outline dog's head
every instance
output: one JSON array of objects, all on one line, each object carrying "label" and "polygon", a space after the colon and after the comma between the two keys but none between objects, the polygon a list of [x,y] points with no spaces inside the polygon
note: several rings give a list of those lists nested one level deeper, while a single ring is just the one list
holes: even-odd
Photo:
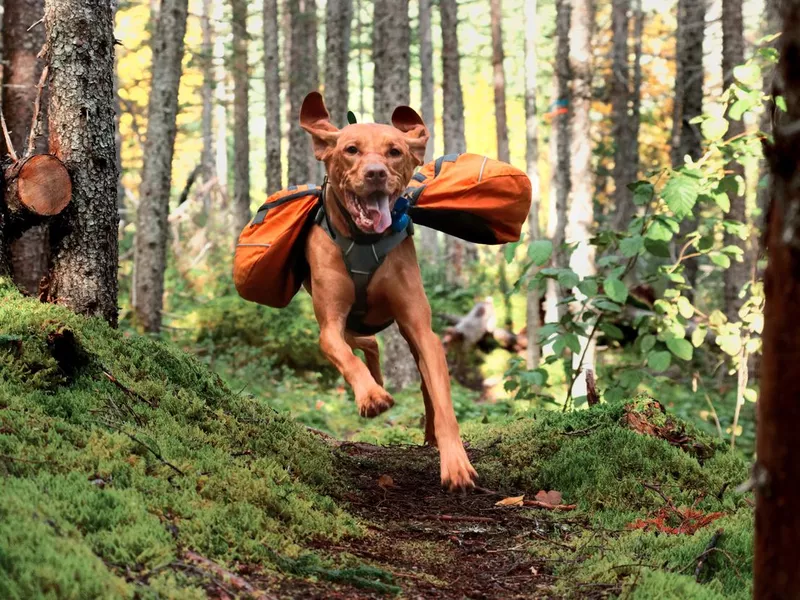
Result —
[{"label": "dog's head", "polygon": [[300,115],[300,124],[312,137],[315,157],[326,164],[329,184],[356,226],[365,233],[378,234],[387,230],[392,222],[391,211],[397,198],[403,193],[413,175],[415,167],[423,163],[429,133],[418,113],[406,106],[397,107],[392,116],[392,126],[379,124],[351,124],[340,130],[333,125],[321,95],[313,91],[305,98]]}]

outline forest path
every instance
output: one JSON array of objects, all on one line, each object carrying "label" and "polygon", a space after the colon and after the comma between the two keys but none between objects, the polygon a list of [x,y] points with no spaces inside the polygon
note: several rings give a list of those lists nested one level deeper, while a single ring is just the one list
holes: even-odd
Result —
[{"label": "forest path", "polygon": [[[384,598],[396,594],[404,598],[476,599],[554,597],[548,559],[534,557],[525,549],[531,537],[546,540],[568,552],[573,549],[562,542],[561,525],[553,525],[545,511],[529,508],[496,507],[495,503],[503,497],[487,490],[462,495],[445,493],[439,485],[438,453],[432,447],[396,446],[383,447],[346,442],[337,444],[336,453],[343,471],[343,479],[351,482],[349,489],[342,491],[342,499],[349,504],[349,510],[364,521],[366,535],[361,538],[317,544],[318,550],[328,555],[353,556],[379,569],[378,579],[359,580],[357,576],[347,583],[286,581],[282,592],[293,598],[348,599]],[[376,590],[369,582],[382,580],[387,588],[378,583]]]}]

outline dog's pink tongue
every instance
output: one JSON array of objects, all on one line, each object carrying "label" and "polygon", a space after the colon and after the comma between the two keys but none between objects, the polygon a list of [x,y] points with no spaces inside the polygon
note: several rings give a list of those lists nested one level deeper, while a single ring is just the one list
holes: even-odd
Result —
[{"label": "dog's pink tongue", "polygon": [[374,195],[369,198],[367,205],[367,217],[372,223],[374,233],[382,233],[390,227],[392,220],[389,207],[389,199],[387,195],[382,195],[376,198]]}]

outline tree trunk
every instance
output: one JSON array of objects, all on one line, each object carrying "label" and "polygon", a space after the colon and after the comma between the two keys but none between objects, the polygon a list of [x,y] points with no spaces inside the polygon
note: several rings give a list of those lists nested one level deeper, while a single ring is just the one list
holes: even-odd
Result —
[{"label": "tree trunk", "polygon": [[[3,46],[5,58],[3,71],[2,108],[10,134],[12,144],[20,154],[25,152],[27,144],[27,135],[31,127],[38,84],[45,63],[36,58],[45,41],[45,31],[42,25],[31,28],[42,16],[44,11],[44,0],[16,0],[7,4],[3,13]],[[40,282],[47,272],[49,256],[49,238],[47,226],[43,224],[28,229],[11,246],[11,264],[15,283],[21,289],[31,294],[37,293]],[[35,149],[38,153],[47,151],[47,134],[38,137]],[[38,122],[47,127],[46,100],[39,114]],[[3,156],[9,152],[5,149]]]},{"label": "tree trunk", "polygon": [[265,48],[264,59],[266,110],[266,166],[267,196],[282,188],[281,131],[281,102],[280,61],[278,31],[278,13],[277,0],[264,0],[263,13],[264,41]]},{"label": "tree trunk", "polygon": [[[228,106],[229,102],[228,93],[228,72],[225,62],[226,53],[225,36],[217,35],[214,40],[213,54],[215,66],[215,80],[216,84],[215,95],[214,119],[216,128],[215,139],[215,153],[214,162],[215,174],[221,197],[226,206],[229,204],[228,189]],[[224,17],[225,0],[214,0],[213,16],[216,22],[221,22]]]},{"label": "tree trunk", "polygon": [[757,459],[753,472],[756,494],[754,584],[754,597],[763,600],[800,597],[800,553],[797,542],[800,537],[800,462],[798,458],[797,425],[800,420],[800,380],[795,373],[800,355],[800,322],[795,315],[800,296],[800,224],[796,215],[800,212],[800,199],[796,184],[800,171],[800,133],[797,127],[800,117],[800,0],[782,0],[783,33],[779,41],[780,53],[779,74],[784,89],[774,91],[784,96],[787,109],[774,133],[775,145],[766,147],[771,169],[771,203],[767,233],[768,263],[765,276],[766,295],[761,388],[761,396],[758,402]]},{"label": "tree trunk", "polygon": [[349,108],[348,104],[349,98],[348,91],[349,87],[348,68],[349,61],[351,25],[353,14],[353,5],[352,0],[327,0],[326,15],[325,101],[334,124],[340,128],[347,124],[346,115]]},{"label": "tree trunk", "polygon": [[[201,90],[201,98],[202,106],[201,121],[202,139],[203,145],[201,159],[201,180],[205,183],[213,179],[214,173],[213,104],[214,73],[213,66],[213,27],[211,21],[212,13],[211,0],[203,0],[201,22],[202,43],[201,50],[201,68],[203,79]],[[210,190],[206,189],[203,194],[202,200],[205,213],[209,215],[211,208],[211,197]]]},{"label": "tree trunk", "polygon": [[138,324],[147,332],[158,332],[161,327],[165,270],[167,255],[168,219],[179,88],[182,71],[188,0],[163,0],[152,41],[152,84],[148,108],[148,121],[146,139],[143,151],[143,164],[135,243],[134,310]]},{"label": "tree trunk", "polygon": [[[538,167],[538,119],[536,102],[537,68],[537,0],[525,0],[524,8],[525,30],[525,101],[526,123],[526,159],[527,173],[531,183],[532,191],[531,206],[528,218],[528,231],[531,242],[541,237],[539,225],[540,189],[540,181]],[[526,294],[526,323],[528,343],[526,355],[528,369],[536,369],[539,365],[541,354],[538,331],[541,325],[540,310],[540,291],[532,287]]]},{"label": "tree trunk", "polygon": [[114,57],[114,24],[112,3],[87,0],[46,0],[44,19],[46,32],[49,93],[48,107],[50,151],[64,163],[72,179],[72,203],[51,228],[51,264],[49,300],[81,314],[101,317],[115,327],[117,322],[118,215],[117,204],[117,170],[115,156]]},{"label": "tree trunk", "polygon": [[231,0],[232,12],[234,99],[234,196],[233,200],[234,230],[236,236],[246,226],[250,219],[250,186],[249,135],[249,76],[248,53],[247,12],[248,4],[247,0]]},{"label": "tree trunk", "polygon": [[408,10],[409,0],[375,0],[374,5],[373,59],[374,67],[374,99],[373,118],[375,122],[388,123],[394,109],[399,105],[407,105],[410,101],[410,85],[409,78],[410,58],[410,32]]},{"label": "tree trunk", "polygon": [[316,0],[287,0],[291,24],[290,63],[287,71],[290,106],[288,167],[289,167],[289,184],[300,185],[316,180],[317,170],[316,161],[311,150],[311,140],[307,133],[300,127],[299,120],[300,109],[304,98],[309,92],[318,89],[318,72],[316,46]]},{"label": "tree trunk", "polygon": [[[695,161],[700,157],[702,137],[697,125],[691,123],[692,119],[702,114],[704,69],[703,68],[703,44],[705,29],[706,2],[694,0],[679,0],[676,42],[676,71],[673,118],[671,162],[676,167],[684,164],[684,157],[688,155]],[[686,281],[691,288],[685,293],[692,298],[696,285],[698,264],[696,258],[684,261]],[[681,224],[680,235],[681,239],[698,227],[696,219],[686,217]]]},{"label": "tree trunk", "polygon": [[567,265],[564,245],[565,237],[568,199],[571,187],[571,173],[570,156],[571,136],[569,115],[571,110],[569,82],[571,78],[570,53],[570,32],[571,10],[570,0],[557,0],[556,31],[557,36],[555,65],[556,87],[556,100],[552,109],[552,130],[553,152],[551,152],[552,168],[552,178],[551,185],[555,198],[555,218],[550,220],[551,229],[548,233],[553,242],[553,253],[552,262],[554,267],[562,268]]},{"label": "tree trunk", "polygon": [[[565,235],[567,243],[577,245],[570,258],[570,268],[583,279],[596,273],[594,247],[590,242],[594,219],[592,166],[592,150],[590,113],[592,96],[592,50],[591,43],[594,18],[593,0],[572,0],[569,55],[572,78],[571,112],[571,198]],[[581,352],[573,356],[573,368],[579,372],[572,391],[573,398],[587,396],[586,371],[594,371],[595,340],[580,337]],[[577,292],[576,297],[581,300],[582,294]]]},{"label": "tree trunk", "polygon": [[[457,0],[439,0],[442,36],[443,94],[443,115],[442,120],[444,148],[445,154],[466,152],[463,95],[460,76],[460,60],[458,40],[458,25]],[[448,280],[452,283],[463,282],[466,276],[465,265],[478,255],[474,245],[451,236],[445,236],[445,245],[446,263],[451,266],[447,271]]]},{"label": "tree trunk", "polygon": [[[744,63],[744,52],[742,0],[723,0],[722,7],[723,46],[722,55],[723,84],[726,90],[734,83],[733,68]],[[743,288],[752,277],[752,253],[747,240],[743,240],[727,232],[724,237],[724,245],[744,246],[743,260],[734,259],[729,267],[724,273],[724,301],[725,313],[731,323],[739,321],[738,313],[744,301],[739,296]],[[747,224],[746,201],[744,192],[730,190],[728,194],[730,206],[726,219]],[[727,136],[729,138],[741,135],[745,129],[743,121],[728,118],[729,126]],[[744,185],[745,179],[744,166],[735,160],[726,165],[726,171],[732,172]]]},{"label": "tree trunk", "polygon": [[[429,130],[429,138],[425,155],[425,163],[430,162],[434,157],[435,137],[434,124],[435,126],[433,55],[432,28],[431,24],[432,12],[432,0],[419,0],[419,49],[421,78],[421,104],[422,118]],[[423,257],[433,264],[437,264],[439,259],[438,252],[438,231],[425,227],[420,227]]]},{"label": "tree trunk", "polygon": [[629,112],[630,97],[629,50],[629,22],[628,11],[630,7],[630,0],[612,0],[612,66],[609,89],[611,97],[612,117],[612,135],[614,143],[614,160],[613,177],[615,189],[614,194],[614,206],[617,214],[632,204],[632,195],[627,186],[629,182],[628,175],[627,154],[631,131]]}]

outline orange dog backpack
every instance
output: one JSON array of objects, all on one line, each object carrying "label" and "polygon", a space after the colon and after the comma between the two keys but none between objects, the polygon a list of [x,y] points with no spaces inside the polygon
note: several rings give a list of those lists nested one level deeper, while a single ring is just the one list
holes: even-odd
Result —
[{"label": "orange dog backpack", "polygon": [[233,268],[234,281],[237,291],[244,299],[277,308],[285,307],[299,290],[308,274],[308,266],[304,253],[305,241],[312,225],[320,202],[322,191],[317,185],[310,184],[299,186],[293,186],[275,193],[259,208],[253,219],[240,234],[235,253]]},{"label": "orange dog backpack", "polygon": [[409,204],[408,214],[413,222],[471,242],[483,244],[503,244],[519,240],[522,227],[528,216],[531,200],[531,183],[526,173],[508,164],[479,155],[466,153],[445,155],[425,165],[413,177],[405,194]]}]

